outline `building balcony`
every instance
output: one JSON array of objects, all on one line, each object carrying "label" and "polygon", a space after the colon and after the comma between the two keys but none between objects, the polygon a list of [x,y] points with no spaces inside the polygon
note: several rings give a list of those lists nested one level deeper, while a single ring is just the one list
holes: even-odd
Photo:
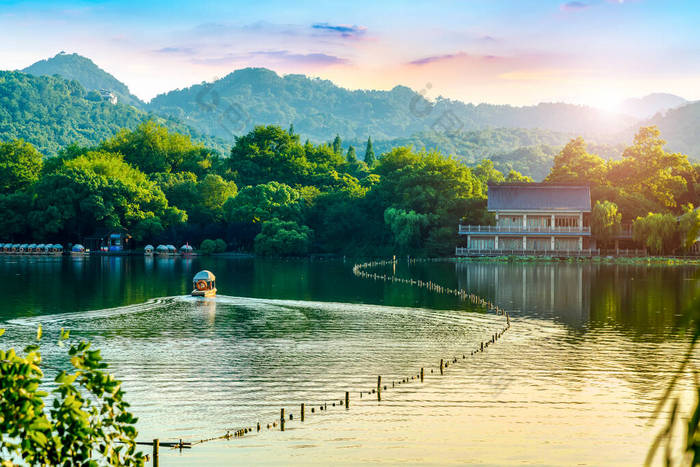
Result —
[{"label": "building balcony", "polygon": [[600,249],[478,249],[458,247],[455,252],[455,256],[471,256],[475,257],[480,256],[540,256],[563,257],[591,257],[600,255]]},{"label": "building balcony", "polygon": [[589,226],[553,226],[496,226],[465,225],[459,225],[458,233],[462,235],[483,234],[511,234],[518,235],[531,234],[556,235],[561,234],[589,236],[591,232]]}]

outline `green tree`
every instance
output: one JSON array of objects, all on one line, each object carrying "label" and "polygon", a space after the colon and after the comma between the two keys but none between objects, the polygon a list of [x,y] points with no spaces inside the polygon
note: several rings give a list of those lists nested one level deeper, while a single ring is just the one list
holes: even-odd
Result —
[{"label": "green tree", "polygon": [[660,131],[655,127],[642,127],[635,136],[633,145],[625,149],[623,153],[623,160],[613,166],[608,176],[611,184],[620,188],[622,194],[640,195],[653,203],[655,211],[670,210],[677,212],[681,209],[678,202],[688,188],[687,180],[682,174],[692,172],[692,167],[684,155],[666,152],[663,148],[666,143],[660,137]]},{"label": "green tree", "polygon": [[12,193],[19,190],[25,189],[38,180],[42,167],[42,163],[43,157],[32,145],[21,140],[15,140],[10,142],[0,143],[0,194]]},{"label": "green tree", "polygon": [[368,137],[365,153],[364,158],[365,163],[371,168],[375,163],[376,160],[372,142],[371,137]]},{"label": "green tree", "polygon": [[664,214],[660,213],[650,213],[644,217],[638,217],[633,224],[633,236],[635,241],[646,246],[652,254],[661,254],[667,252],[672,252],[678,245],[678,223],[675,216],[668,213]]},{"label": "green tree", "polygon": [[237,187],[234,182],[224,180],[221,176],[213,174],[208,174],[197,184],[197,190],[201,205],[201,211],[200,216],[203,222],[218,222],[223,220],[223,207],[225,202],[229,199],[236,196],[237,192]]},{"label": "green tree", "polygon": [[423,214],[419,214],[414,211],[408,211],[400,209],[389,208],[384,211],[384,218],[385,222],[389,227],[393,235],[395,245],[401,253],[412,251],[419,248],[422,237],[423,231],[429,224],[429,219],[427,215]]},{"label": "green tree", "polygon": [[255,253],[262,256],[304,256],[310,251],[313,235],[313,231],[308,227],[304,225],[300,225],[292,221],[284,221],[277,219],[272,219],[263,223],[262,230],[255,238]]},{"label": "green tree", "polygon": [[523,175],[517,171],[513,169],[511,169],[505,178],[505,181],[509,183],[532,183],[535,181],[531,177]]},{"label": "green tree", "polygon": [[606,184],[607,168],[606,162],[600,157],[587,152],[586,144],[582,137],[570,140],[566,145],[554,159],[554,163],[549,175],[545,179],[546,182],[557,183],[570,183],[587,184],[593,187],[599,187]]},{"label": "green tree", "polygon": [[620,232],[621,222],[622,217],[616,204],[609,201],[597,201],[591,213],[591,230],[593,235],[600,241],[604,243],[608,243],[616,235]]},{"label": "green tree", "polygon": [[[38,344],[26,346],[22,355],[13,349],[0,350],[0,455],[3,465],[14,465],[10,459],[20,459],[30,465],[98,465],[97,459],[103,459],[105,464],[143,466],[145,460],[143,454],[136,449],[136,419],[128,410],[129,405],[124,399],[121,382],[105,371],[107,367],[98,350],[92,350],[90,342],[82,341],[69,347],[67,360],[61,367],[73,366],[71,371],[57,370],[50,406],[46,407],[47,392],[42,389],[48,385],[43,372],[51,367],[44,365]],[[61,346],[69,336],[62,329],[59,342]],[[38,328],[37,340],[41,339],[41,327]]]},{"label": "green tree", "polygon": [[209,255],[216,252],[217,248],[217,245],[215,241],[210,239],[204,239],[201,244],[199,250],[202,254],[207,255]]},{"label": "green tree", "polygon": [[685,251],[689,251],[693,247],[694,243],[700,239],[700,209],[694,209],[692,204],[691,204],[684,207],[684,214],[679,217],[679,225],[678,227],[680,236],[681,246]]},{"label": "green tree", "polygon": [[299,192],[285,184],[273,182],[243,188],[236,197],[229,198],[224,205],[224,214],[227,222],[234,223],[258,223],[277,218],[285,220],[299,220],[301,215],[302,201]]},{"label": "green tree", "polygon": [[[38,238],[51,234],[57,234],[65,238],[79,238],[94,232],[98,227],[132,229],[139,234],[153,230],[158,223],[163,228],[184,223],[187,215],[182,211],[169,206],[166,197],[159,187],[141,172],[124,162],[121,155],[100,151],[91,151],[86,154],[65,162],[58,171],[43,177],[33,188],[34,202],[28,217],[30,226]],[[136,240],[142,240],[135,235]]]},{"label": "green tree", "polygon": [[357,156],[356,153],[354,146],[350,145],[348,148],[346,159],[348,163],[353,164],[358,162]]},{"label": "green tree", "polygon": [[226,251],[227,246],[226,242],[222,239],[219,238],[215,240],[215,250],[217,253],[221,253]]},{"label": "green tree", "polygon": [[103,142],[100,146],[102,150],[123,154],[125,162],[148,174],[159,172],[184,171],[190,171],[199,175],[210,169],[216,156],[214,152],[192,142],[189,136],[168,130],[168,128],[150,120],[141,124],[134,130],[122,130],[112,138]]},{"label": "green tree", "polygon": [[235,179],[239,186],[255,185],[275,181],[291,185],[305,184],[313,168],[311,163],[307,160],[304,147],[299,142],[298,136],[293,136],[278,126],[258,126],[248,134],[236,138],[229,160],[229,167],[235,175]]},{"label": "green tree", "polygon": [[339,135],[337,134],[334,139],[332,143],[332,148],[334,153],[338,154],[342,154],[342,141]]}]

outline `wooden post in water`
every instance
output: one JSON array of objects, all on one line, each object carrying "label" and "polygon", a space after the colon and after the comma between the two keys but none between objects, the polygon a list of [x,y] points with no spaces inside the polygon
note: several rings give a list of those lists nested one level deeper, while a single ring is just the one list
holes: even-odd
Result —
[{"label": "wooden post in water", "polygon": [[305,418],[305,404],[303,403],[301,403],[301,421],[304,422]]},{"label": "wooden post in water", "polygon": [[424,380],[424,368],[421,368],[420,373],[420,379],[422,383]]},{"label": "wooden post in water", "polygon": [[158,467],[159,463],[159,439],[154,439],[153,442],[153,450],[152,455],[153,459],[152,464],[154,467]]},{"label": "wooden post in water", "polygon": [[377,386],[377,395],[378,401],[381,401],[381,375],[378,375]]},{"label": "wooden post in water", "polygon": [[345,393],[345,405],[346,409],[349,409],[350,402],[349,397],[349,393],[347,390]]},{"label": "wooden post in water", "polygon": [[283,408],[281,408],[280,417],[280,425],[281,431],[284,431],[285,415],[285,409]]},{"label": "wooden post in water", "polygon": [[440,361],[440,374],[443,375],[444,361],[442,358]]}]

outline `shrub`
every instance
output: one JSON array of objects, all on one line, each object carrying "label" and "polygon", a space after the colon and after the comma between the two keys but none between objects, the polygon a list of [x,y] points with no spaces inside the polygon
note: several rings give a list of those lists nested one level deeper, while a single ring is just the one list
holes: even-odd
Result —
[{"label": "shrub", "polygon": [[215,241],[210,239],[206,239],[204,240],[203,240],[200,246],[200,252],[203,254],[208,255],[213,253],[216,252],[217,246]]},{"label": "shrub", "polygon": [[[90,342],[82,341],[76,345],[71,345],[67,353],[69,362],[60,363],[62,367],[73,366],[75,373],[60,370],[54,380],[57,386],[52,392],[50,409],[46,409],[45,400],[49,394],[39,388],[46,385],[39,345],[30,345],[25,348],[23,356],[11,349],[0,351],[0,458],[4,459],[2,465],[15,465],[7,459],[20,459],[29,465],[144,465],[144,455],[136,450],[135,440],[138,433],[134,426],[137,420],[128,410],[129,404],[124,400],[120,382],[104,370],[108,366],[102,360],[99,350],[90,350]],[[69,338],[68,333],[62,330],[59,345]],[[37,333],[37,340],[41,339],[41,326]]]},{"label": "shrub", "polygon": [[215,252],[219,253],[224,252],[225,252],[227,248],[227,244],[224,240],[219,238],[215,240]]}]

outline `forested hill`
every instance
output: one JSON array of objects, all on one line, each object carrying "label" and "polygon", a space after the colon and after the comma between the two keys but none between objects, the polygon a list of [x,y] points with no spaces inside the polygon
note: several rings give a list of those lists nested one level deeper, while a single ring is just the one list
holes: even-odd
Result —
[{"label": "forested hill", "polygon": [[671,151],[680,152],[689,156],[696,161],[700,161],[700,102],[695,102],[678,108],[669,110],[664,115],[656,115],[645,124],[658,126],[665,140],[668,142],[667,149]]},{"label": "forested hill", "polygon": [[187,122],[201,131],[226,138],[249,131],[256,125],[275,124],[285,127],[293,124],[297,132],[317,141],[326,141],[339,134],[348,139],[366,139],[369,135],[376,140],[400,138],[427,131],[439,132],[470,131],[491,128],[537,128],[551,131],[575,133],[581,135],[597,135],[618,132],[633,125],[635,119],[583,106],[557,103],[547,103],[524,107],[484,104],[475,105],[442,98],[429,102],[418,93],[404,86],[398,86],[389,91],[363,90],[353,91],[339,87],[327,80],[315,79],[300,75],[289,75],[281,77],[271,70],[260,68],[246,68],[232,73],[212,83],[204,83],[157,96],[148,105],[149,110],[161,115],[169,115]]},{"label": "forested hill", "polygon": [[59,75],[69,80],[77,81],[88,90],[99,90],[104,89],[112,91],[118,97],[118,102],[142,107],[144,103],[135,96],[131,94],[127,86],[99,67],[90,59],[77,54],[66,54],[62,52],[51,58],[39,61],[20,71],[38,76],[46,76]]},{"label": "forested hill", "polygon": [[153,119],[169,128],[189,135],[211,147],[226,151],[222,144],[210,137],[204,137],[183,124],[150,115],[129,105],[121,104],[112,105],[87,90],[76,81],[69,81],[57,76],[36,76],[14,71],[0,71],[0,141],[8,141],[20,138],[31,143],[45,155],[54,155],[62,148],[74,143],[84,146],[93,146],[114,135],[123,128],[133,129],[146,120]]}]

